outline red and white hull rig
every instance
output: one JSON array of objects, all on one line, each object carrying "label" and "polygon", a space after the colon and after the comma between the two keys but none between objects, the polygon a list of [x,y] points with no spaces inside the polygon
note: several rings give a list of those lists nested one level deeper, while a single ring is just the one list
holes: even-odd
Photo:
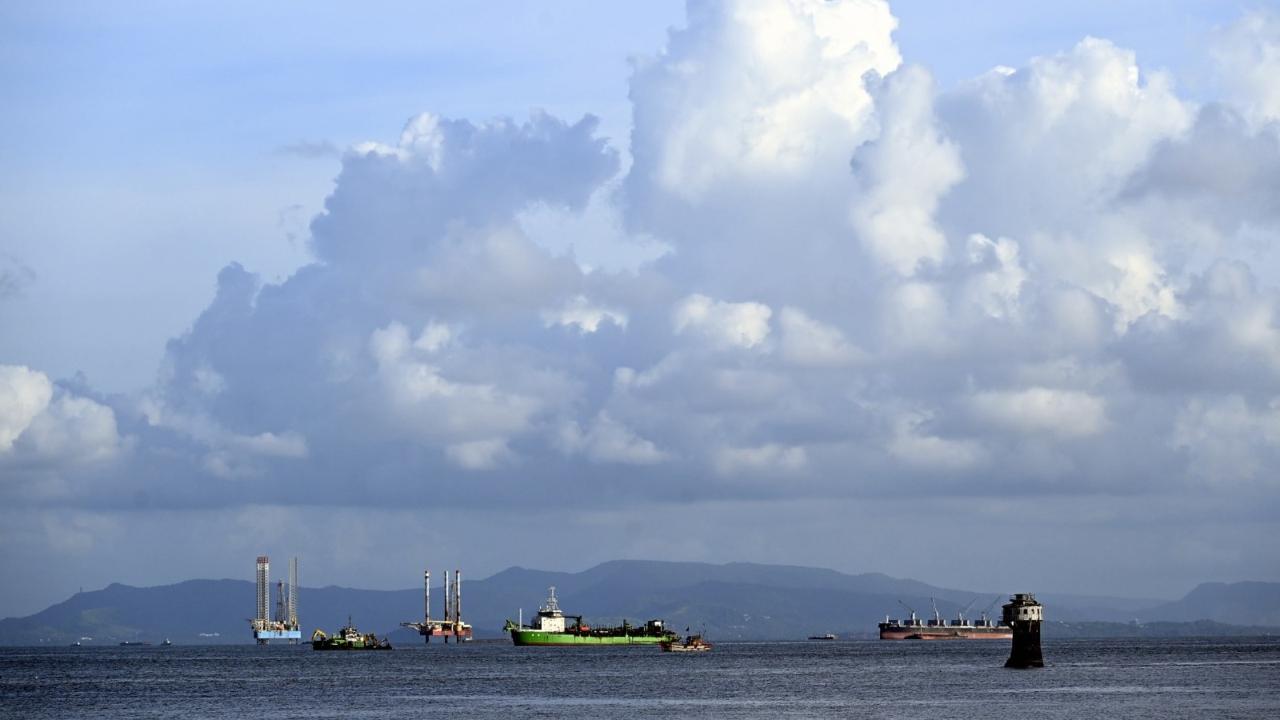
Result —
[{"label": "red and white hull rig", "polygon": [[964,617],[964,609],[959,612],[956,619],[949,621],[942,619],[934,602],[934,618],[923,622],[912,609],[904,604],[910,614],[906,620],[901,620],[887,616],[884,622],[879,623],[879,635],[881,640],[945,640],[986,639],[1009,640],[1013,638],[1013,628],[1005,623],[991,621],[984,610],[979,620],[970,620]]}]

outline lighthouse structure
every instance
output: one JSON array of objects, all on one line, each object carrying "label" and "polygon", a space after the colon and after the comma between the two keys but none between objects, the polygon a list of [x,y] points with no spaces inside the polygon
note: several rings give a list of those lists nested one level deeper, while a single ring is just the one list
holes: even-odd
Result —
[{"label": "lighthouse structure", "polygon": [[1010,601],[1002,606],[1004,623],[1011,626],[1013,630],[1011,653],[1005,664],[1006,668],[1024,669],[1044,667],[1040,638],[1043,615],[1043,606],[1029,593],[1016,593]]}]

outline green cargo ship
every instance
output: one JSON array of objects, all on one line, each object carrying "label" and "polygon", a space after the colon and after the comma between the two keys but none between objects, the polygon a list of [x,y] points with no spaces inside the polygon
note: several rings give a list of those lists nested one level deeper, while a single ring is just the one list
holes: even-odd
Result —
[{"label": "green cargo ship", "polygon": [[[510,632],[514,644],[518,646],[590,646],[613,645],[655,645],[678,638],[677,634],[666,629],[662,620],[650,620],[642,626],[632,626],[624,620],[622,626],[610,627],[592,627],[582,622],[582,616],[566,615],[560,610],[555,594],[555,588],[551,586],[548,598],[538,612],[532,626],[526,626],[508,619],[504,629]],[[566,619],[573,619],[569,624]]]}]

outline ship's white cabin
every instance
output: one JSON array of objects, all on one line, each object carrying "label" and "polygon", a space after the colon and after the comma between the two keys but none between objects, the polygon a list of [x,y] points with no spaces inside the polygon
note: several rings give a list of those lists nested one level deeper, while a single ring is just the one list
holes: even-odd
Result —
[{"label": "ship's white cabin", "polygon": [[555,586],[550,586],[549,595],[543,606],[539,608],[533,627],[546,632],[565,632],[565,617],[559,607],[555,594]]}]

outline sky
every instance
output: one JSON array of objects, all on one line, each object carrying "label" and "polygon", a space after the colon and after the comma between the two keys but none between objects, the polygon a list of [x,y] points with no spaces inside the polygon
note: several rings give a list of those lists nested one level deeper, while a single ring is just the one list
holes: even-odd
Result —
[{"label": "sky", "polygon": [[478,578],[512,565],[574,571],[614,558],[776,562],[886,573],[958,588],[1176,598],[1202,581],[1280,580],[1275,544],[1280,526],[1280,263],[1280,5],[1267,2],[806,1],[562,2],[367,3],[334,10],[300,3],[48,3],[0,6],[0,351],[0,573],[0,616],[30,614],[83,588],[250,575],[256,554],[300,555],[303,584],[409,588],[423,566],[455,566]]}]

